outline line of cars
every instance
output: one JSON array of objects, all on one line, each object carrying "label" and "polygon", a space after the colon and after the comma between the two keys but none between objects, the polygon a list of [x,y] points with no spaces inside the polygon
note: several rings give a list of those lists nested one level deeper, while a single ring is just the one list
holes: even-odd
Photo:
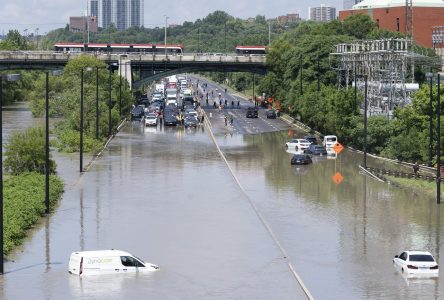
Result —
[{"label": "line of cars", "polygon": [[[258,108],[256,107],[249,107],[247,108],[246,117],[249,118],[258,118]],[[276,119],[278,116],[278,114],[276,110],[272,109],[268,109],[265,114],[268,120],[269,119]]]},{"label": "line of cars", "polygon": [[[311,164],[313,161],[311,156],[328,156],[329,154],[328,149],[331,149],[337,142],[337,137],[328,135],[324,137],[323,145],[317,144],[317,139],[313,136],[304,136],[303,138],[299,138],[293,139],[286,143],[284,147],[288,150],[286,151],[294,154],[291,160],[291,165],[302,165]],[[295,151],[296,153],[292,152]]]}]

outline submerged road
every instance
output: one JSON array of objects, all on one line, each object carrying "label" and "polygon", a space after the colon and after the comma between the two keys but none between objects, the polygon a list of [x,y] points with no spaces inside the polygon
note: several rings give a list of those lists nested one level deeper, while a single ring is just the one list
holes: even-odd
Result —
[{"label": "submerged road", "polygon": [[[443,207],[436,205],[434,200],[372,179],[360,173],[358,165],[363,160],[360,154],[345,150],[335,158],[315,158],[311,166],[291,166],[289,162],[292,154],[285,151],[284,141],[306,134],[295,129],[257,134],[230,134],[218,118],[213,118],[214,138],[229,166],[224,162],[207,129],[202,127],[188,130],[170,127],[145,128],[137,122],[128,123],[110,144],[103,157],[96,161],[88,172],[79,177],[77,173],[77,156],[56,154],[60,173],[66,182],[66,192],[56,212],[36,226],[26,243],[11,256],[5,267],[7,274],[0,278],[0,298],[5,299],[249,299],[307,299],[287,265],[292,265],[316,299],[438,299],[444,296],[443,278],[408,278],[393,267],[392,257],[407,249],[426,249],[434,254],[439,264],[443,265],[444,252],[441,239],[444,228]],[[72,250],[123,249],[160,266],[160,271],[149,275],[99,276],[80,278],[67,274],[67,263]],[[380,161],[368,158],[368,165],[381,165]]]}]

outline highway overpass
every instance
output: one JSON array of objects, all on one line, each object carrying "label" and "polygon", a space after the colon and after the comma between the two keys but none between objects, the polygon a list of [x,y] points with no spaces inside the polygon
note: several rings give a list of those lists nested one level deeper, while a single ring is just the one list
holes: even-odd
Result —
[{"label": "highway overpass", "polygon": [[180,55],[167,55],[135,53],[120,54],[91,52],[68,53],[63,52],[43,51],[0,51],[0,70],[35,69],[43,70],[60,68],[67,64],[70,59],[84,55],[93,56],[105,62],[127,79],[134,89],[161,77],[175,74],[189,72],[249,72],[261,74],[266,73],[265,56],[259,55],[255,56],[251,55],[246,56],[233,54],[198,54],[192,53]]}]

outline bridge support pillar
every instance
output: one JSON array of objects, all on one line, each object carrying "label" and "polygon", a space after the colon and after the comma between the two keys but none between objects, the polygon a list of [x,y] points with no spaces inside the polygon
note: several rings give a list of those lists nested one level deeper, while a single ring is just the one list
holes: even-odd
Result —
[{"label": "bridge support pillar", "polygon": [[121,59],[119,62],[119,75],[126,79],[127,80],[129,84],[129,88],[132,89],[132,73],[131,60],[127,59]]}]

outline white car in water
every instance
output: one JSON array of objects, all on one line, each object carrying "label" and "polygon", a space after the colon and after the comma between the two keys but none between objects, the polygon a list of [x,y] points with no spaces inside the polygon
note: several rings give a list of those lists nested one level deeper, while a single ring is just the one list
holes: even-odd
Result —
[{"label": "white car in water", "polygon": [[147,114],[146,114],[144,118],[145,126],[157,126],[158,122],[158,119],[156,115],[157,114],[151,113]]},{"label": "white car in water", "polygon": [[303,151],[306,149],[308,149],[311,143],[307,140],[303,139],[293,139],[285,144],[285,147],[288,149],[294,149],[297,151]]},{"label": "white car in water", "polygon": [[395,256],[393,260],[394,265],[404,274],[409,275],[417,275],[438,276],[439,272],[439,267],[432,254],[427,251],[423,251],[411,250],[409,251],[405,251],[400,254]]}]

